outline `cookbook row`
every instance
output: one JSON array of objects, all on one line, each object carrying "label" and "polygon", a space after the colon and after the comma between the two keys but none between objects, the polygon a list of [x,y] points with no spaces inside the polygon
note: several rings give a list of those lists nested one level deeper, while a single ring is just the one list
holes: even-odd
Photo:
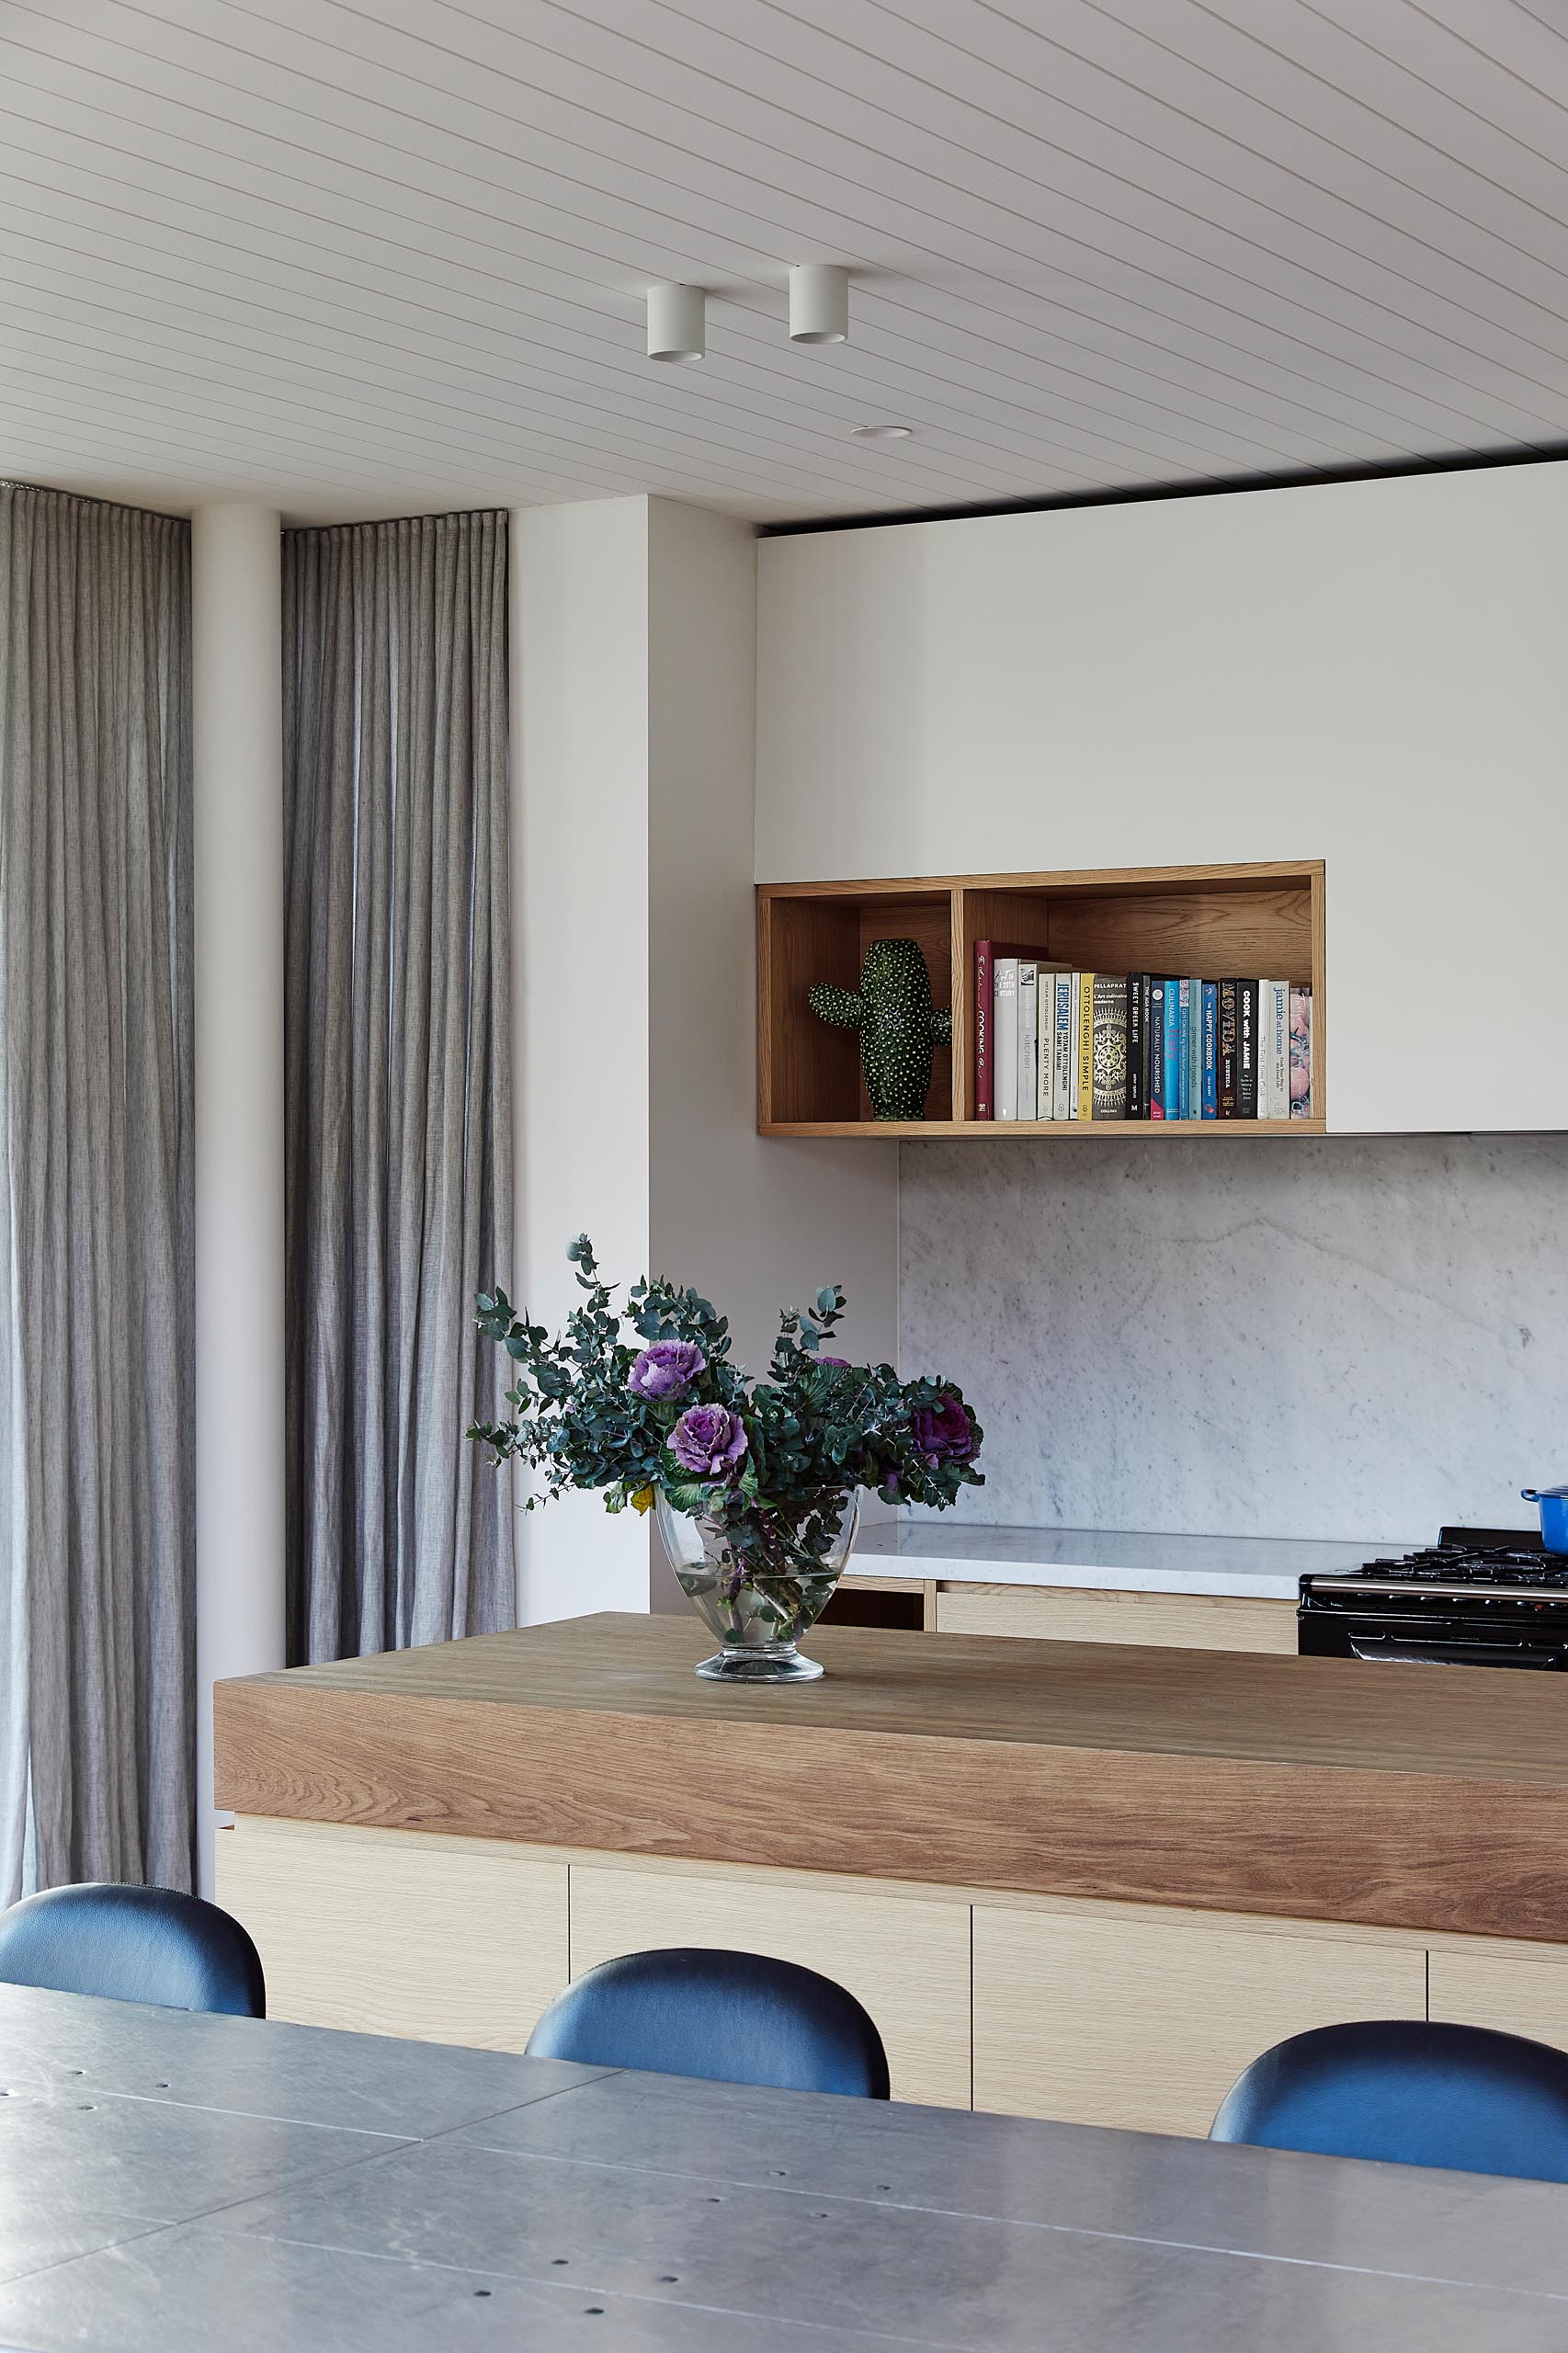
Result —
[{"label": "cookbook row", "polygon": [[1312,990],[1285,979],[1084,973],[983,941],[977,944],[975,981],[976,1116],[981,1120],[1044,1121],[1252,1120],[1280,1121],[1312,1117]]}]

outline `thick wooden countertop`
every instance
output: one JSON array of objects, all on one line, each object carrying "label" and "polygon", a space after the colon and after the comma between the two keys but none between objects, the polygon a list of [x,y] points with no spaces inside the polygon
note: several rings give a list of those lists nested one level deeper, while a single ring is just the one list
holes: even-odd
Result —
[{"label": "thick wooden countertop", "polygon": [[821,1628],[811,1643],[828,1672],[812,1686],[738,1688],[698,1681],[690,1670],[710,1643],[696,1620],[607,1614],[438,1646],[219,1684],[215,1692],[216,1803],[242,1813],[489,1836],[565,1847],[1568,1942],[1568,1693],[1551,1677],[1243,1654]]}]

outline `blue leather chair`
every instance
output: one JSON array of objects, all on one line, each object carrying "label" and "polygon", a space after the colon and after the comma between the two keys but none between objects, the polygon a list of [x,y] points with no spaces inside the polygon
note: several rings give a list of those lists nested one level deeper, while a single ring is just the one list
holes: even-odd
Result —
[{"label": "blue leather chair", "polygon": [[1394,2020],[1345,2024],[1305,2032],[1274,2046],[1248,2067],[1221,2105],[1210,2136],[1215,2141],[1568,2183],[1568,2053],[1523,2038],[1460,2024]]},{"label": "blue leather chair", "polygon": [[887,2099],[890,2075],[883,2045],[873,2021],[859,2003],[835,1982],[801,1966],[745,1952],[687,1948],[652,1950],[610,1960],[576,1979],[546,2010],[527,2044],[529,2054],[736,2083]]},{"label": "blue leather chair", "polygon": [[265,1982],[258,1954],[245,1929],[222,1909],[196,1896],[163,1888],[84,1882],[36,1893],[0,1913],[0,1982],[183,2009],[261,2018],[266,2017]]}]

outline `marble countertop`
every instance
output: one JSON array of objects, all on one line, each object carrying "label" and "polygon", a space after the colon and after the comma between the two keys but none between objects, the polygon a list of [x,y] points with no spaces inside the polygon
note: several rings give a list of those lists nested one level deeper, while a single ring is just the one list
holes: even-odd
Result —
[{"label": "marble countertop", "polygon": [[101,2347],[101,2353],[432,2353],[528,2345],[532,2353],[886,2353],[940,2345],[955,2353],[1035,2353],[1047,2334],[1057,2353],[1560,2353],[1568,2290],[1559,2186],[666,2076],[0,1987],[0,2345],[36,2353]]},{"label": "marble countertop", "polygon": [[1430,1539],[1324,1540],[971,1525],[932,1515],[918,1521],[891,1520],[862,1529],[850,1565],[856,1575],[915,1576],[949,1581],[1295,1599],[1302,1574],[1344,1574],[1376,1559],[1407,1552]]}]

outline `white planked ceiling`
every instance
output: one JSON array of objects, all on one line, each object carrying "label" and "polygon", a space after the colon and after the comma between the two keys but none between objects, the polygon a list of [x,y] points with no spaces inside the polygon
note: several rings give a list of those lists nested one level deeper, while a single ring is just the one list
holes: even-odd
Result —
[{"label": "white planked ceiling", "polygon": [[[0,0],[0,473],[181,509],[213,496],[256,495],[305,520],[656,491],[773,521],[1169,484],[1568,444],[1568,8],[1562,0]],[[851,343],[796,350],[785,333],[788,264],[835,260],[855,271]],[[642,289],[664,277],[710,288],[708,360],[662,368],[642,357]],[[916,428],[907,444],[854,442],[852,425],[893,419]]]}]

